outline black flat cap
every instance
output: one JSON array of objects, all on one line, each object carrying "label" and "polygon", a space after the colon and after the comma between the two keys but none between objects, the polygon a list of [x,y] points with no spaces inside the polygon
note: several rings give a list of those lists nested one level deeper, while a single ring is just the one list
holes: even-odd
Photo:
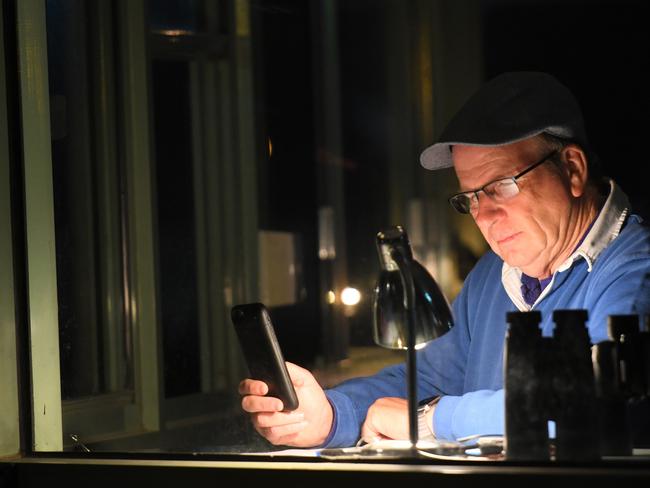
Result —
[{"label": "black flat cap", "polygon": [[582,114],[578,102],[568,88],[551,75],[540,72],[508,72],[494,78],[488,82],[473,95],[450,121],[437,142],[423,151],[420,157],[421,165],[428,169],[439,169],[452,167],[451,146],[457,144],[483,146],[493,146],[513,143],[542,133],[546,133],[585,145],[587,141]]}]

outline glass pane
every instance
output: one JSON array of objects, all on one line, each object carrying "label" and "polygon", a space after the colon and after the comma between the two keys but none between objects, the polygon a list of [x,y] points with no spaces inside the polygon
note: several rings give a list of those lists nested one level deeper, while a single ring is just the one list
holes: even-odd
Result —
[{"label": "glass pane", "polygon": [[197,306],[197,285],[193,162],[189,78],[189,67],[186,61],[153,61],[152,81],[155,120],[156,162],[155,166],[157,205],[157,235],[161,318],[163,330],[163,344],[165,397],[173,397],[200,391],[201,380]]},{"label": "glass pane", "polygon": [[[131,387],[133,383],[128,330],[124,312],[124,285],[121,220],[121,180],[119,163],[100,152],[107,139],[98,116],[100,105],[94,94],[100,91],[114,92],[114,80],[97,77],[99,60],[94,50],[99,42],[90,26],[86,1],[47,1],[47,37],[48,47],[55,219],[62,392],[64,400],[118,391]],[[116,140],[108,143],[115,147]]]},{"label": "glass pane", "polygon": [[[369,375],[406,359],[403,352],[380,348],[373,339],[373,292],[381,271],[374,239],[379,231],[399,223],[407,229],[415,258],[435,277],[450,302],[456,297],[467,275],[488,246],[471,220],[454,216],[445,199],[457,186],[453,172],[426,172],[418,164],[419,154],[435,137],[455,110],[484,79],[506,69],[555,69],[582,87],[593,108],[622,81],[574,67],[587,45],[597,41],[603,52],[617,51],[647,68],[647,30],[635,20],[644,9],[597,7],[597,25],[607,26],[606,17],[615,16],[634,33],[633,42],[585,28],[583,39],[567,35],[556,41],[543,35],[558,14],[539,1],[533,28],[528,10],[511,2],[396,2],[389,0],[309,1],[293,0],[210,1],[144,0],[146,19],[132,38],[145,39],[146,64],[138,74],[146,77],[148,134],[152,160],[132,163],[152,182],[152,227],[156,320],[158,344],[145,346],[161,367],[147,381],[161,385],[162,393],[150,407],[156,419],[142,435],[100,436],[88,445],[92,451],[233,452],[281,450],[258,435],[241,409],[237,386],[248,371],[229,316],[231,307],[246,301],[263,301],[269,310],[285,359],[311,370],[324,388],[352,377]],[[97,151],[108,142],[119,148],[125,143],[104,128],[117,126],[125,108],[112,76],[99,76],[97,21],[87,20],[92,4],[81,0],[47,1],[47,12],[62,379],[64,399],[73,400],[127,389],[136,399],[146,388],[132,377],[138,351],[126,313],[128,290],[129,237],[124,231],[130,193],[119,157]],[[114,69],[123,67],[119,46],[128,41],[118,22],[135,2],[125,2],[109,18]],[[612,162],[620,150],[628,161],[641,159],[629,146],[609,147],[603,130],[595,137]],[[575,28],[584,12],[581,1],[562,10],[575,21],[564,24]],[[113,93],[108,109],[97,104],[99,87]],[[634,85],[646,86],[647,78],[633,62],[625,63],[635,68]],[[628,182],[632,200],[642,205],[648,198]],[[526,42],[511,42],[513,24]],[[138,406],[122,413],[126,419],[139,413]],[[647,120],[638,120],[634,131],[647,126]]]},{"label": "glass pane", "polygon": [[201,31],[205,29],[206,22],[204,13],[205,5],[203,0],[153,0],[149,2],[149,24],[152,30],[160,32],[168,31],[182,31],[186,33]]},{"label": "glass pane", "polygon": [[[318,250],[318,211],[321,195],[327,184],[324,180],[319,183],[316,157],[315,110],[313,100],[312,49],[310,35],[309,5],[294,3],[285,10],[279,5],[255,4],[255,12],[260,29],[253,52],[257,59],[256,79],[265,81],[260,90],[259,124],[265,131],[257,137],[267,143],[257,165],[258,177],[257,207],[259,214],[259,226],[265,233],[282,232],[293,237],[300,250],[292,263],[301,274],[294,301],[282,304],[266,303],[272,310],[277,334],[287,360],[313,367],[323,352],[323,325],[321,315],[322,296]],[[275,269],[274,287],[288,286],[279,269]],[[261,266],[279,259],[281,254],[277,251],[260,262]],[[264,73],[276,73],[270,77]]]}]

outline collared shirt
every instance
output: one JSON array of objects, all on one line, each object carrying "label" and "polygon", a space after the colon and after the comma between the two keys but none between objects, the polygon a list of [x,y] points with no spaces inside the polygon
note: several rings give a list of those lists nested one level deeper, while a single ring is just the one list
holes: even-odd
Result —
[{"label": "collared shirt", "polygon": [[610,190],[609,195],[598,216],[588,232],[574,251],[560,266],[543,289],[533,304],[528,304],[522,294],[521,287],[523,280],[522,271],[518,268],[511,266],[504,262],[502,269],[502,283],[508,295],[519,311],[528,311],[534,308],[549,292],[552,288],[556,275],[569,269],[576,260],[583,259],[587,262],[588,270],[592,270],[594,262],[602,251],[608,246],[610,242],[618,236],[629,213],[630,204],[628,198],[613,180],[609,180]]}]

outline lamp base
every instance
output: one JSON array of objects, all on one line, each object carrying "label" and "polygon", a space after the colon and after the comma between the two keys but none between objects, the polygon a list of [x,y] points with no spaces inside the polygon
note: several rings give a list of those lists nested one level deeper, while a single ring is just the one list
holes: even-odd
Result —
[{"label": "lamp base", "polygon": [[424,453],[432,454],[442,456],[453,456],[463,454],[467,447],[466,445],[459,442],[445,441],[418,441],[416,447],[408,440],[391,440],[378,440],[361,446],[345,448],[328,448],[324,449],[320,452],[320,456],[325,458],[368,459],[389,459],[422,458]]}]

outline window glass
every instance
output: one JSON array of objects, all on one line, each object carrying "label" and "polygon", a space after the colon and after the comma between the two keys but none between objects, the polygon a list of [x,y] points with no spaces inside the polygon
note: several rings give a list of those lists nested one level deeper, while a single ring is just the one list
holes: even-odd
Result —
[{"label": "window glass", "polygon": [[[234,304],[263,301],[269,310],[285,359],[310,369],[324,388],[351,377],[371,374],[405,359],[404,353],[378,347],[373,336],[373,293],[381,269],[375,241],[378,232],[399,223],[407,230],[414,255],[453,302],[471,268],[488,248],[472,220],[455,215],[445,198],[458,189],[453,170],[426,172],[418,164],[419,154],[437,135],[458,107],[483,80],[505,70],[534,69],[561,72],[577,90],[595,129],[596,150],[611,161],[639,159],[633,144],[611,145],[609,117],[593,112],[602,102],[613,113],[632,105],[602,95],[622,86],[617,74],[631,69],[630,84],[641,99],[649,71],[642,2],[625,2],[626,8],[612,8],[617,2],[600,2],[586,10],[582,2],[564,2],[560,12],[578,22],[587,10],[594,22],[575,36],[548,39],[547,27],[557,20],[556,2],[457,2],[397,2],[386,0],[305,1],[301,0],[152,0],[113,2],[73,0],[47,0],[46,8],[60,354],[65,450],[131,452],[241,452],[279,450],[257,435],[241,408],[236,386],[248,371],[229,316]],[[144,288],[155,310],[150,324],[135,324],[133,291],[140,283],[132,217],[145,194],[149,225],[139,229],[151,242],[152,288]],[[125,46],[142,50],[144,62],[139,70],[147,99],[139,128],[126,124],[132,87],[119,75],[128,69]],[[620,164],[605,171],[619,178],[641,212],[647,212],[647,197]],[[641,140],[648,121],[626,111],[630,119],[612,129],[622,141]],[[618,69],[577,69],[573,64],[584,55],[595,66],[601,62],[588,48],[594,41]],[[128,130],[144,138],[151,155],[130,161]],[[611,21],[634,37],[602,35],[601,27]],[[134,5],[144,7],[142,26],[125,22]],[[149,342],[139,339],[142,325],[155,332]],[[134,184],[129,171],[145,175]],[[143,364],[156,365],[142,376]]]},{"label": "window glass", "polygon": [[205,2],[202,0],[156,0],[149,3],[149,25],[154,32],[184,31],[188,33],[204,31],[206,27],[204,9],[205,11]]},{"label": "window glass", "polygon": [[125,312],[124,290],[127,285],[124,269],[122,218],[122,198],[123,192],[121,168],[114,149],[118,143],[104,124],[107,117],[105,102],[113,102],[97,96],[101,93],[115,93],[115,79],[100,78],[99,37],[93,30],[93,17],[87,2],[49,0],[47,4],[48,69],[51,107],[52,166],[56,233],[56,257],[62,389],[63,400],[120,391],[133,386],[130,332]]},{"label": "window glass", "polygon": [[165,396],[171,397],[200,391],[201,379],[197,305],[196,236],[191,142],[192,120],[189,103],[189,69],[187,61],[155,61],[152,69],[153,101],[155,109],[156,175],[157,231],[160,306],[163,334],[163,344],[165,383]]}]

